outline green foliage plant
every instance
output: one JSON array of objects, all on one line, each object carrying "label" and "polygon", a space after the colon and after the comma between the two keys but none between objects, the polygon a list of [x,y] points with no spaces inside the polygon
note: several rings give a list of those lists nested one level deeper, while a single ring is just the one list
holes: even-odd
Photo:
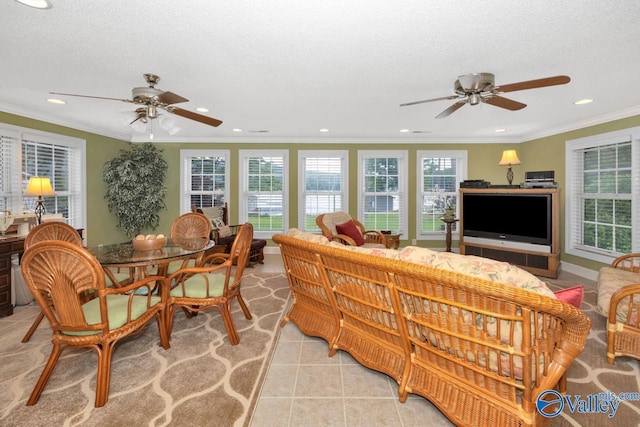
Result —
[{"label": "green foliage plant", "polygon": [[103,169],[103,180],[106,185],[106,198],[109,211],[116,216],[118,228],[124,231],[127,236],[132,237],[140,233],[144,229],[149,228],[155,230],[159,224],[159,211],[166,208],[165,199],[167,188],[165,183],[168,166],[160,150],[154,145],[150,143],[138,144],[127,150],[122,150],[118,156],[107,161]]}]

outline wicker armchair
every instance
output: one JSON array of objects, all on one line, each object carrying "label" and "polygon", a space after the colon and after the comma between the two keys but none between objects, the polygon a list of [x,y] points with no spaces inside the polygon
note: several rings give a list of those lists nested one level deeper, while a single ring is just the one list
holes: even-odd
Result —
[{"label": "wicker armchair", "polygon": [[[366,230],[363,224],[356,219],[351,217],[347,212],[338,211],[330,213],[322,214],[316,217],[316,223],[324,236],[333,241],[337,241],[346,245],[354,246],[375,247],[385,248],[388,247],[385,237],[380,231],[372,230]],[[342,225],[348,224],[351,220],[364,241],[363,245],[359,245],[354,238],[355,237],[340,233],[336,230]]]},{"label": "wicker armchair", "polygon": [[[36,243],[24,252],[21,265],[25,281],[50,323],[52,330],[52,349],[48,360],[27,402],[28,406],[36,404],[50,377],[63,350],[68,347],[86,347],[95,350],[98,356],[95,407],[102,407],[108,401],[112,353],[115,345],[121,339],[140,331],[151,319],[156,318],[162,345],[166,350],[170,346],[164,320],[166,290],[154,296],[157,286],[166,287],[165,279],[158,276],[147,277],[135,283],[121,287],[107,287],[102,267],[88,250],[74,243],[50,240]],[[83,295],[88,291],[96,297],[86,302]],[[50,300],[55,304],[55,310],[51,307]]]},{"label": "wicker armchair", "polygon": [[[82,247],[82,238],[78,231],[73,227],[62,222],[53,221],[55,222],[46,222],[39,225],[29,232],[24,242],[25,250],[37,242],[49,240],[55,240],[66,241]],[[32,325],[23,338],[21,342],[25,343],[29,341],[46,315],[41,311],[36,318]],[[114,272],[113,274],[117,279],[119,283],[128,280],[132,276],[131,272]],[[108,281],[108,285],[112,285],[112,281]],[[87,299],[91,297],[87,295]],[[51,305],[54,302],[50,301]]]},{"label": "wicker armchair", "polygon": [[190,267],[181,269],[169,276],[168,281],[171,285],[167,301],[166,329],[169,336],[172,328],[174,315],[178,308],[182,308],[189,316],[213,307],[218,309],[223,319],[231,344],[235,345],[239,343],[239,337],[231,313],[230,303],[236,298],[246,318],[251,319],[251,314],[240,293],[243,272],[248,259],[253,233],[253,227],[249,222],[241,226],[232,247],[230,254],[214,253],[205,257],[202,267]]},{"label": "wicker armchair", "polygon": [[598,292],[597,308],[600,313],[608,318],[607,333],[607,361],[613,365],[616,356],[625,356],[640,359],[640,253],[633,253],[618,257],[612,263],[610,267],[603,267],[599,272],[597,288]]}]

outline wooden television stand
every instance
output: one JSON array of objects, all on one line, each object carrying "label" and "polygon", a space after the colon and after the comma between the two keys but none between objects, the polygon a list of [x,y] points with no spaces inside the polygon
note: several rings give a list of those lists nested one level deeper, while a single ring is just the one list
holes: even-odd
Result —
[{"label": "wooden television stand", "polygon": [[[560,212],[559,199],[559,192],[557,188],[526,189],[515,188],[511,189],[501,188],[491,188],[475,189],[465,188],[460,190],[460,207],[459,246],[461,254],[479,256],[507,262],[521,267],[535,275],[552,278],[557,278],[560,264],[559,219]],[[551,225],[552,230],[550,251],[539,251],[526,245],[520,246],[514,242],[486,239],[478,239],[482,242],[473,242],[465,241],[464,230],[463,197],[465,193],[504,194],[550,194],[552,202]]]}]

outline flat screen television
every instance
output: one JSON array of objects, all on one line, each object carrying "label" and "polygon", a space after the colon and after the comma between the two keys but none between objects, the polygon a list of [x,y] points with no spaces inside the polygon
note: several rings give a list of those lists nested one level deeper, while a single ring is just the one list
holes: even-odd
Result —
[{"label": "flat screen television", "polygon": [[552,199],[551,194],[524,194],[502,193],[463,193],[462,208],[462,228],[463,236],[492,239],[503,241],[521,242],[542,245],[552,245]]}]

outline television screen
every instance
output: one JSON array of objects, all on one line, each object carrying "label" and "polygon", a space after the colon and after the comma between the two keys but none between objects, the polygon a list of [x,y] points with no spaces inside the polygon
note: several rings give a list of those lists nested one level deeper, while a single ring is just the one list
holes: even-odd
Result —
[{"label": "television screen", "polygon": [[539,194],[487,193],[481,194],[463,193],[462,208],[462,220],[463,236],[486,238],[546,245],[551,245],[551,228],[552,200],[550,194]]}]

